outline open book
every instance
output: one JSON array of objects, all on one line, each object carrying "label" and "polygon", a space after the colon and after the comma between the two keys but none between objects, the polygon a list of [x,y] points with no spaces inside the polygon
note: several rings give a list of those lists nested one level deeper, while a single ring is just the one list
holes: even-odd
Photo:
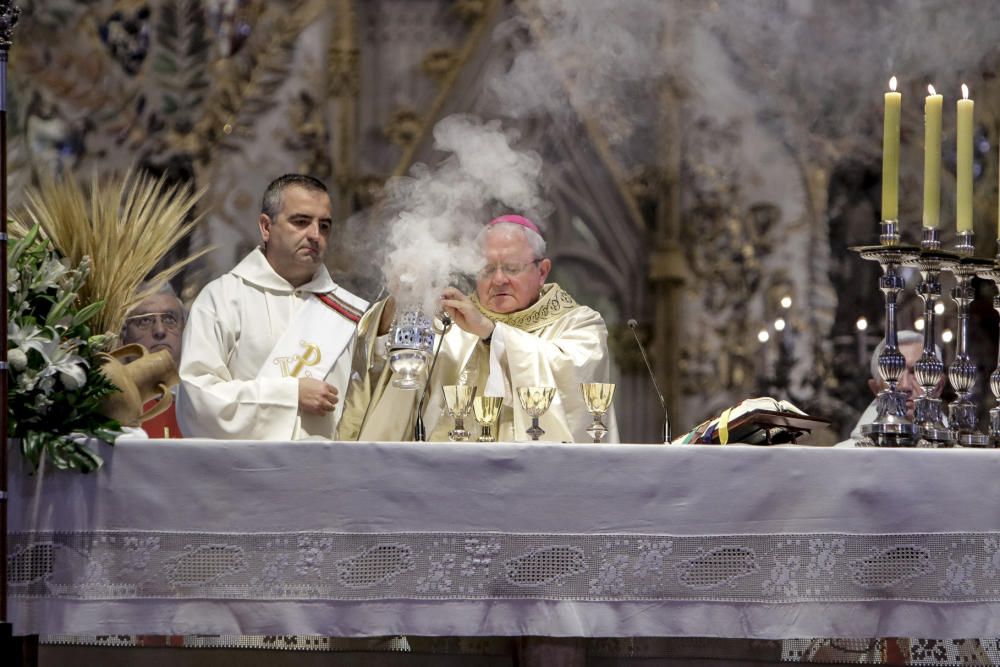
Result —
[{"label": "open book", "polygon": [[732,443],[765,445],[790,443],[803,434],[829,424],[829,420],[810,416],[789,402],[769,397],[758,397],[745,400],[737,405],[723,411],[718,417],[706,421],[673,442],[677,444],[725,444]]}]

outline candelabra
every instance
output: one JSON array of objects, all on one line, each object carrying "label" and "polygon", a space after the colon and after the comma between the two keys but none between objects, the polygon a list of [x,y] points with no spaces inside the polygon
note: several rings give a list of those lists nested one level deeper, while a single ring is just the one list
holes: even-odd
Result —
[{"label": "candelabra", "polygon": [[944,374],[944,365],[935,345],[935,307],[941,296],[940,272],[944,264],[952,264],[958,259],[958,255],[940,250],[938,229],[925,229],[919,255],[907,263],[919,269],[922,279],[917,291],[924,304],[924,320],[925,324],[922,354],[914,368],[918,384],[923,388],[923,394],[914,400],[914,420],[920,439],[917,446],[934,447],[948,447],[954,444],[952,431],[944,424],[942,402],[938,395],[940,382]]},{"label": "candelabra", "polygon": [[946,263],[942,267],[952,272],[956,280],[956,285],[952,291],[952,298],[958,306],[958,327],[955,358],[948,370],[948,379],[958,395],[949,407],[949,420],[958,444],[969,447],[986,447],[990,445],[990,438],[978,431],[976,407],[971,398],[976,376],[976,365],[968,353],[969,306],[975,296],[971,281],[974,276],[992,266],[992,261],[974,257],[974,232],[959,232],[955,250],[961,256],[957,259]]},{"label": "candelabra", "polygon": [[[990,420],[989,437],[993,447],[1000,446],[1000,351],[998,351],[998,359],[997,366],[990,376],[990,387],[997,405],[990,410]],[[992,281],[996,287],[1000,290],[1000,250],[999,248],[992,269],[982,271],[977,274],[980,278]],[[993,307],[1000,314],[1000,291],[993,299]]]},{"label": "candelabra", "polygon": [[905,359],[898,348],[896,313],[897,294],[904,288],[904,282],[898,271],[902,264],[912,262],[920,253],[920,247],[900,245],[897,220],[881,222],[880,244],[853,248],[863,259],[878,262],[884,272],[879,281],[879,288],[884,293],[886,310],[885,345],[878,358],[878,368],[885,386],[876,398],[877,417],[873,422],[862,427],[862,433],[871,445],[882,447],[913,446],[916,428],[906,415],[906,395],[897,390],[897,384],[906,367]]}]

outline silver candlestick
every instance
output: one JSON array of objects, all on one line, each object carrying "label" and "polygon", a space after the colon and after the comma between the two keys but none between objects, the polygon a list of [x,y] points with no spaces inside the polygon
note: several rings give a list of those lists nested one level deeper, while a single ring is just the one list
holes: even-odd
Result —
[{"label": "silver candlestick", "polygon": [[918,288],[918,293],[924,304],[924,320],[925,324],[922,355],[914,367],[917,380],[924,393],[914,401],[914,419],[920,438],[917,446],[934,447],[948,447],[954,444],[952,431],[945,425],[942,410],[943,403],[939,397],[939,385],[944,374],[944,365],[935,345],[935,307],[941,296],[940,272],[943,264],[953,262],[959,257],[952,253],[941,251],[938,230],[925,228],[919,256],[907,264],[918,268],[923,279]]},{"label": "silver candlestick", "polygon": [[[994,448],[1000,446],[1000,351],[998,351],[998,359],[997,366],[990,376],[990,387],[997,405],[990,410],[990,420],[989,437]],[[1000,250],[999,249],[994,263],[994,267],[990,270],[982,271],[977,274],[980,278],[992,281],[1000,291]],[[993,307],[1000,314],[1000,292],[993,299]]]},{"label": "silver candlestick", "polygon": [[960,232],[955,250],[961,257],[957,260],[947,263],[942,267],[954,273],[956,284],[951,295],[958,307],[958,327],[955,358],[948,370],[948,379],[958,395],[949,407],[949,420],[958,444],[969,447],[989,447],[990,438],[977,430],[977,409],[971,398],[977,372],[976,364],[968,352],[969,306],[975,296],[971,281],[978,272],[990,269],[992,261],[974,257],[974,232]]},{"label": "silver candlestick", "polygon": [[897,295],[904,287],[904,282],[899,273],[900,266],[913,260],[919,255],[920,247],[899,245],[898,222],[893,220],[881,222],[880,245],[851,248],[864,259],[879,262],[884,274],[879,278],[879,288],[884,293],[886,308],[885,346],[878,358],[879,372],[886,386],[876,397],[877,417],[873,422],[862,427],[862,433],[871,445],[882,447],[900,447],[913,446],[917,429],[906,415],[906,395],[897,390],[897,384],[906,367],[906,362],[898,347],[896,312]]}]

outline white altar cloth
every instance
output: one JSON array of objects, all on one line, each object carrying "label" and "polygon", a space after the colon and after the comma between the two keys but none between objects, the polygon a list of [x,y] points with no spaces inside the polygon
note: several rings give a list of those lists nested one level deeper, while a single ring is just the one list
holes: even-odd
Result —
[{"label": "white altar cloth", "polygon": [[690,636],[769,638],[902,636],[944,637],[1000,637],[1000,451],[829,449],[788,447],[423,443],[279,443],[176,440],[124,442],[102,450],[106,466],[90,476],[51,470],[30,478],[15,460],[11,468],[9,579],[11,619],[18,634],[309,634],[333,636],[412,635]]}]

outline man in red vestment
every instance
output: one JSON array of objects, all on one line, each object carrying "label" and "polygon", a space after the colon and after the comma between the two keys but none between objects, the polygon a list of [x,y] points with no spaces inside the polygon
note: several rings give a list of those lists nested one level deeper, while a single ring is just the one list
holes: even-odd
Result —
[{"label": "man in red vestment", "polygon": [[[186,314],[182,303],[168,283],[161,290],[147,298],[134,309],[126,320],[122,335],[123,344],[139,343],[152,352],[167,349],[173,358],[175,365],[179,365],[183,330],[186,319]],[[157,416],[142,423],[142,427],[151,438],[177,438],[182,437],[176,418],[175,407],[172,403],[169,409]],[[152,402],[144,407],[148,409],[156,402]]]}]

